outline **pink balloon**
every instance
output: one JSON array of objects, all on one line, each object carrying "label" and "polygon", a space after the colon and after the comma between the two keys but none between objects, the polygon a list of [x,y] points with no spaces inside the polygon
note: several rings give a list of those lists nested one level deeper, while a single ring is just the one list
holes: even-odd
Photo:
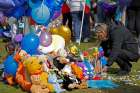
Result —
[{"label": "pink balloon", "polygon": [[49,46],[52,42],[52,37],[50,33],[48,32],[42,31],[40,37],[40,44],[45,47]]}]

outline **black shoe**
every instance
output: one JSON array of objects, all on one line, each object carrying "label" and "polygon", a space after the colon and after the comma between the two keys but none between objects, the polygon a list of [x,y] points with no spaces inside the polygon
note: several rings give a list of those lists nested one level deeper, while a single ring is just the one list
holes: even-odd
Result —
[{"label": "black shoe", "polygon": [[129,75],[129,72],[131,71],[121,70],[119,72],[118,70],[117,76],[122,76]]}]

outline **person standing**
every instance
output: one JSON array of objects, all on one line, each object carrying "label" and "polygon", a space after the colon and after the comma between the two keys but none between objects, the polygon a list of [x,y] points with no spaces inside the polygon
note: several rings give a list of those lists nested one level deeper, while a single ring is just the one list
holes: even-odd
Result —
[{"label": "person standing", "polygon": [[67,0],[68,5],[70,6],[70,10],[72,15],[73,29],[76,43],[79,43],[80,41],[80,31],[82,16],[83,7],[84,3],[84,0]]},{"label": "person standing", "polygon": [[84,30],[82,32],[84,33],[82,33],[83,35],[82,34],[83,42],[85,42],[85,43],[89,41],[90,37],[90,0],[85,0],[89,2],[89,5],[87,2],[85,5],[84,17],[83,26],[82,30]]},{"label": "person standing", "polygon": [[127,8],[127,26],[128,28],[134,36],[138,39],[139,45],[139,55],[140,53],[140,5],[139,0],[131,0],[131,2]]}]

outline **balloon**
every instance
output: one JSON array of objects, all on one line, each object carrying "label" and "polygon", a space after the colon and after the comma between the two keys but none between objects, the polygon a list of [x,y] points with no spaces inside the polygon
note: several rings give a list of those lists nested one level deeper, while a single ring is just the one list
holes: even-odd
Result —
[{"label": "balloon", "polygon": [[54,8],[55,4],[55,0],[46,0],[45,2],[49,8]]},{"label": "balloon", "polygon": [[42,4],[40,7],[36,8],[33,9],[31,13],[32,17],[36,22],[37,23],[41,24],[45,24],[49,22],[50,18],[50,13],[49,9],[46,5]]},{"label": "balloon", "polygon": [[17,6],[19,6],[23,5],[27,0],[13,0],[17,8]]},{"label": "balloon", "polygon": [[42,31],[40,37],[40,41],[41,45],[46,47],[50,45],[52,42],[52,37],[50,33],[48,32]]},{"label": "balloon", "polygon": [[[12,8],[19,7],[19,6],[22,6],[27,0],[0,0],[0,11],[5,11],[5,12],[8,12],[6,10],[12,9]],[[9,12],[9,11],[8,11]]]},{"label": "balloon", "polygon": [[[16,8],[15,7],[14,12],[12,16],[16,18],[19,18],[24,15],[25,11],[24,7],[22,6]],[[21,13],[21,11],[22,11],[22,12]]]},{"label": "balloon", "polygon": [[8,74],[15,76],[16,74],[16,73],[18,66],[17,62],[15,62],[15,59],[14,61],[13,56],[8,56],[8,57],[4,62],[4,71],[7,75]]},{"label": "balloon", "polygon": [[5,22],[5,18],[3,13],[1,11],[0,13],[0,23],[4,24],[3,23]]},{"label": "balloon", "polygon": [[[32,8],[37,8],[38,7],[42,4],[42,0],[29,0],[29,6]],[[33,3],[33,1],[34,1],[34,2]]]},{"label": "balloon", "polygon": [[21,34],[19,34],[15,36],[15,41],[17,42],[21,42],[23,37],[23,35]]},{"label": "balloon", "polygon": [[60,10],[62,5],[64,1],[65,0],[55,0],[55,5],[54,9],[56,10]]},{"label": "balloon", "polygon": [[13,0],[0,0],[0,8],[7,9],[15,6],[15,4]]},{"label": "balloon", "polygon": [[45,2],[49,8],[53,8],[58,10],[58,7],[60,10],[62,3],[63,5],[63,1],[65,0],[46,0],[46,2]]},{"label": "balloon", "polygon": [[25,35],[22,40],[21,43],[21,48],[27,52],[28,53],[31,51],[35,51],[38,47],[40,42],[39,39],[39,38],[36,34],[32,33],[28,33],[30,34]]},{"label": "balloon", "polygon": [[52,43],[47,47],[45,47],[41,45],[40,44],[38,49],[40,53],[41,51],[41,53],[46,54],[53,51],[57,52],[58,50],[63,49],[64,49],[65,45],[65,41],[64,38],[58,35],[52,35]]},{"label": "balloon", "polygon": [[51,19],[54,20],[60,16],[61,15],[61,11],[54,11],[54,13]]},{"label": "balloon", "polygon": [[54,27],[53,27],[51,28],[50,29],[50,33],[53,34],[58,34],[59,32],[58,33],[58,28]]},{"label": "balloon", "polygon": [[59,29],[59,35],[63,37],[64,38],[66,43],[69,43],[71,39],[71,30],[66,26],[61,26]]}]

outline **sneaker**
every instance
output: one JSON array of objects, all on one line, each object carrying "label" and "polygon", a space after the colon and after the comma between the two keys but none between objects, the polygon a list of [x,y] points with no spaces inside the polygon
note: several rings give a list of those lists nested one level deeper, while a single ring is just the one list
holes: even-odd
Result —
[{"label": "sneaker", "polygon": [[89,38],[86,38],[82,41],[85,43],[89,42]]},{"label": "sneaker", "polygon": [[80,39],[76,39],[76,43],[80,43]]}]

